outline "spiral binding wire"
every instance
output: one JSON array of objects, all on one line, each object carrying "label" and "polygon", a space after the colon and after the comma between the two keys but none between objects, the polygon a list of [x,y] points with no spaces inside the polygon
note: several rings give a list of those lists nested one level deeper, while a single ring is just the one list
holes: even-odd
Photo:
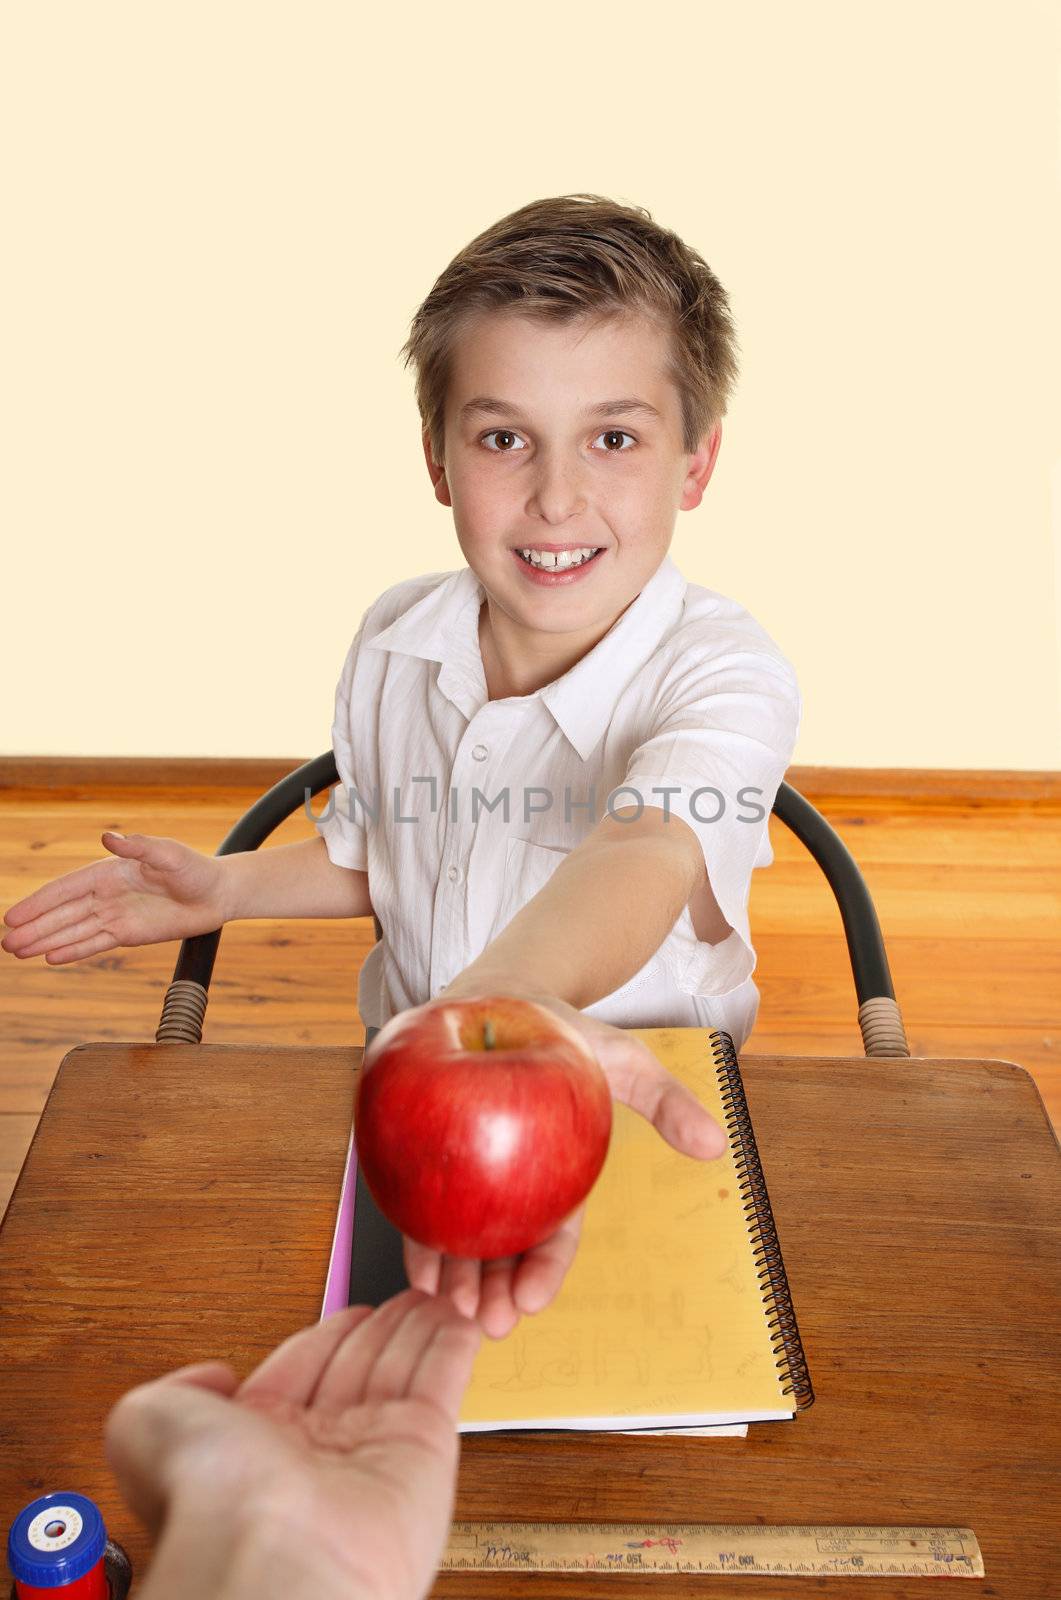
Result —
[{"label": "spiral binding wire", "polygon": [[763,1286],[764,1302],[771,1315],[766,1326],[777,1329],[771,1336],[779,1370],[788,1383],[781,1392],[796,1395],[796,1412],[806,1410],[815,1399],[801,1341],[738,1062],[731,1035],[723,1029],[712,1030],[711,1045],[729,1132],[734,1149],[734,1163],[754,1243],[753,1255],[759,1267],[757,1276]]}]

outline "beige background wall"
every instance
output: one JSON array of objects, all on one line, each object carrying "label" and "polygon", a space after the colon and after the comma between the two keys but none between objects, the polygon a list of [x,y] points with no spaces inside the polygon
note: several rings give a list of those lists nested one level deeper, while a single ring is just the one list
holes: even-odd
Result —
[{"label": "beige background wall", "polygon": [[0,180],[4,225],[0,407],[4,671],[0,751],[8,754],[306,756],[328,747],[334,684],[364,606],[400,576],[463,564],[449,512],[434,501],[421,454],[411,375],[396,358],[415,307],[454,252],[487,224],[533,197],[588,189],[644,206],[702,251],[732,296],[744,365],[713,480],[698,511],[679,514],[672,555],[689,578],[742,600],[786,650],[800,674],[806,707],[797,763],[1046,769],[1061,764],[1058,333],[1058,6],[957,0],[640,3],[361,7],[56,0],[0,10]]}]

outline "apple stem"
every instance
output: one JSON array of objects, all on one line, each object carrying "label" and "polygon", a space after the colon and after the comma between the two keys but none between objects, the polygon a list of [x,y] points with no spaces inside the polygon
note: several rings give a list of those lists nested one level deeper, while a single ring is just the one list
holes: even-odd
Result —
[{"label": "apple stem", "polygon": [[484,1049],[493,1049],[495,1045],[494,1023],[488,1018],[484,1023]]}]

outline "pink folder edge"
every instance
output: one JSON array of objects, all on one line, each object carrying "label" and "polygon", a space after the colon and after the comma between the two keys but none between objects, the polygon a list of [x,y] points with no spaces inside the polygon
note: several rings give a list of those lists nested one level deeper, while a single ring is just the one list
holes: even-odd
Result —
[{"label": "pink folder edge", "polygon": [[335,1226],[320,1317],[321,1321],[348,1305],[352,1250],[353,1224],[357,1161],[351,1128]]}]

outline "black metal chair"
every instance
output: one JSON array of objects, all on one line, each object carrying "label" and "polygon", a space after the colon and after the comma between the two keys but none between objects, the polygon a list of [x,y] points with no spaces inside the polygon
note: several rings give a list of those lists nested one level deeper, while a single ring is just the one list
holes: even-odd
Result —
[{"label": "black metal chair", "polygon": [[[771,811],[799,838],[823,870],[840,908],[858,1002],[858,1021],[867,1057],[910,1055],[876,911],[861,872],[846,846],[823,816],[790,785],[782,781]],[[284,820],[314,795],[340,782],[332,749],[293,770],[270,789],[236,822],[215,853],[219,856],[258,848]],[[222,929],[183,940],[156,1033],[156,1043],[200,1043],[211,977]],[[373,917],[377,940],[383,936],[377,917]]]}]

